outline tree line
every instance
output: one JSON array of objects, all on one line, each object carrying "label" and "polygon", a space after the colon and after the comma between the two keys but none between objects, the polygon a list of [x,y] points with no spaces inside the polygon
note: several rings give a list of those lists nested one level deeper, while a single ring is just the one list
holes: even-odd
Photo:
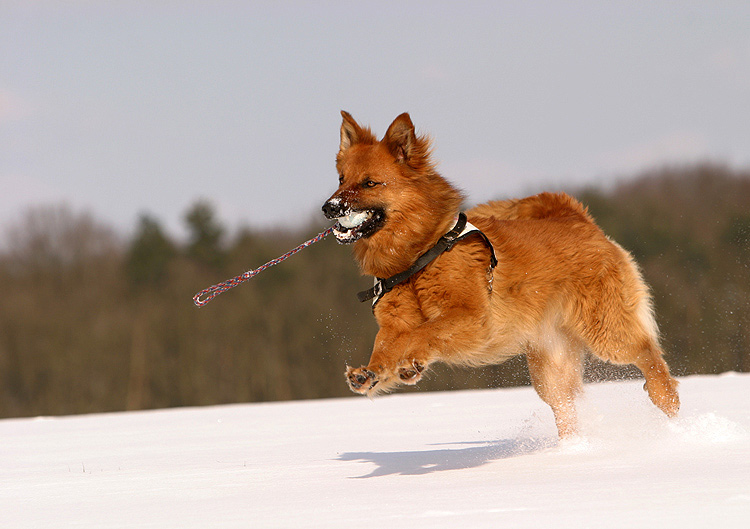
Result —
[{"label": "tree line", "polygon": [[[59,206],[33,208],[7,230],[7,244],[0,254],[0,413],[1,417],[63,414],[261,401],[349,396],[343,375],[345,365],[366,363],[377,329],[368,304],[359,304],[354,294],[370,285],[370,279],[361,277],[348,249],[327,238],[198,310],[190,300],[196,291],[271,260],[321,231],[325,225],[314,222],[297,230],[258,231],[247,227],[230,234],[207,202],[197,202],[183,217],[190,236],[182,243],[172,239],[155,216],[142,214],[132,236],[126,239],[90,215]],[[585,203],[605,232],[634,254],[654,292],[657,315],[670,365],[676,374],[750,371],[750,172],[716,165],[665,168],[637,176],[608,190],[592,188],[573,193]],[[502,365],[470,370],[439,367],[413,391],[477,388],[528,384],[528,374],[522,357]],[[633,370],[590,361],[587,366],[588,380],[633,376]]]}]

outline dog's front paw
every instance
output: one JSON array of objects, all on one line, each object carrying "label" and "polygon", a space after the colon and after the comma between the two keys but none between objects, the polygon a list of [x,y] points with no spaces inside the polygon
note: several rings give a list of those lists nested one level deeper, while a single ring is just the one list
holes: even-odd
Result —
[{"label": "dog's front paw", "polygon": [[420,380],[425,367],[423,363],[417,360],[412,359],[403,362],[398,369],[398,375],[401,381],[406,384],[415,384]]},{"label": "dog's front paw", "polygon": [[347,365],[346,375],[347,381],[351,390],[356,393],[365,394],[372,389],[378,384],[378,378],[376,374],[363,366],[359,368],[353,368]]}]

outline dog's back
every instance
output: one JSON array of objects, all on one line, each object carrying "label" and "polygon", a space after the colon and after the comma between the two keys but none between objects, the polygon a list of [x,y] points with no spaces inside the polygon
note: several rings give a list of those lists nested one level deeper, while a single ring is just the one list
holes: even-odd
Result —
[{"label": "dog's back", "polygon": [[470,218],[494,218],[498,220],[506,220],[558,218],[568,218],[586,222],[593,222],[585,207],[574,198],[564,193],[550,193],[546,192],[521,199],[494,201],[478,205],[467,212]]}]

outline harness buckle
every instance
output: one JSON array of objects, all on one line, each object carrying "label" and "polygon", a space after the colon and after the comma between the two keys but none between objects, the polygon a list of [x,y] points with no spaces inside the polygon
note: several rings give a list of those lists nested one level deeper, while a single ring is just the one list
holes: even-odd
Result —
[{"label": "harness buckle", "polygon": [[376,300],[373,304],[374,306],[375,302],[385,293],[385,289],[383,284],[383,280],[379,280],[374,284],[373,289],[374,299]]}]

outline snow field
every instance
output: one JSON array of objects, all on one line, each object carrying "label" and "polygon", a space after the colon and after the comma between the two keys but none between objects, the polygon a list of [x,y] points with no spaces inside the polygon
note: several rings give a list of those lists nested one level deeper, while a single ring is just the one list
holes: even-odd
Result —
[{"label": "snow field", "polygon": [[529,388],[393,395],[370,400],[358,398],[194,408],[54,418],[0,420],[0,527],[27,528],[192,527],[311,528],[574,527],[745,528],[750,518],[750,374],[681,378],[681,418],[671,422],[650,404],[639,380],[588,385],[580,404],[581,438],[558,443],[551,412]]}]

